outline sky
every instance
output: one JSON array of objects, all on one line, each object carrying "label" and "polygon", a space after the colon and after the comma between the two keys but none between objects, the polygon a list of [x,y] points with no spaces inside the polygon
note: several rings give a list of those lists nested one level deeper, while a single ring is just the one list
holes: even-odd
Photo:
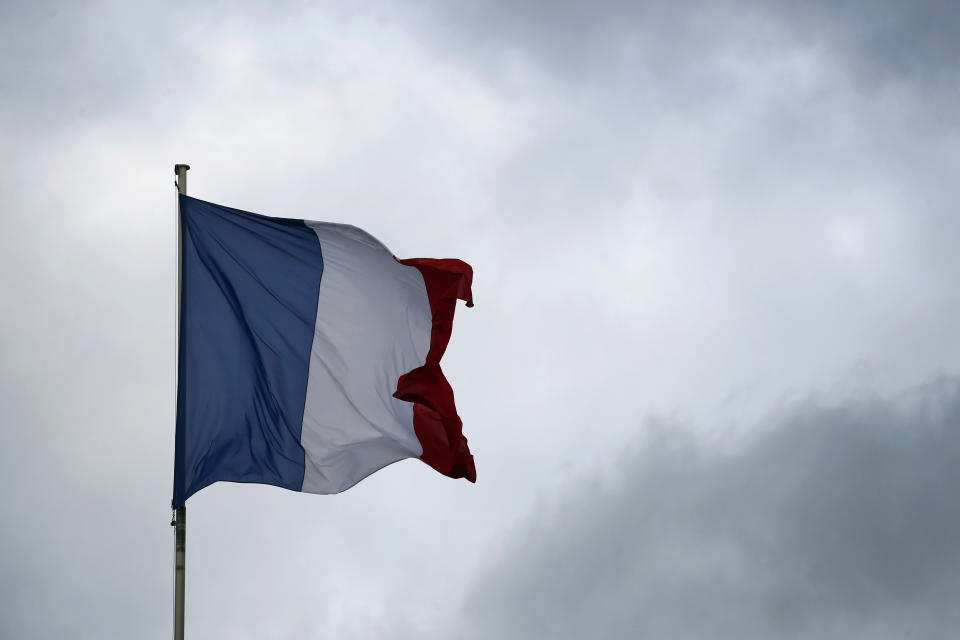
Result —
[{"label": "sky", "polygon": [[960,350],[960,256],[955,177],[960,169],[960,8],[938,1],[504,2],[29,2],[6,0],[0,7],[0,503],[6,519],[0,546],[0,638],[169,638],[172,633],[173,530],[169,525],[173,457],[176,254],[174,163],[189,163],[189,195],[265,215],[351,223],[372,232],[399,257],[459,257],[474,266],[475,309],[460,307],[444,362],[477,466],[477,484],[447,479],[415,459],[391,465],[338,496],[315,496],[255,485],[214,484],[188,501],[186,624],[187,638],[772,638],[950,638],[960,621]]}]

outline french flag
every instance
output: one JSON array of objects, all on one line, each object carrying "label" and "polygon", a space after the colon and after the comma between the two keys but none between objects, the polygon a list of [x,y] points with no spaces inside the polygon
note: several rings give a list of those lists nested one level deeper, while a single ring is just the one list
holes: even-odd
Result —
[{"label": "french flag", "polygon": [[440,360],[449,341],[457,298],[472,306],[472,267],[458,259],[398,259],[372,235],[349,225],[267,217],[179,195],[181,227],[181,297],[173,508],[179,507],[194,493],[217,481],[269,484],[296,491],[325,494],[340,493],[380,468],[405,458],[417,457],[447,476],[475,481],[475,468]]}]

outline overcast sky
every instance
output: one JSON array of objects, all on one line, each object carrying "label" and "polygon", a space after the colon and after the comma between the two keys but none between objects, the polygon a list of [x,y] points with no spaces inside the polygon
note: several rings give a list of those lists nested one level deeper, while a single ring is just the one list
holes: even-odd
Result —
[{"label": "overcast sky", "polygon": [[960,174],[960,9],[951,2],[505,2],[68,3],[6,0],[0,6],[0,504],[0,638],[169,638],[172,633],[172,530],[169,526],[174,424],[175,197],[173,163],[188,162],[190,195],[267,215],[352,223],[373,233],[399,257],[459,257],[474,265],[476,308],[460,308],[444,363],[477,464],[477,485],[445,478],[415,459],[392,465],[339,496],[315,496],[255,485],[213,484],[188,501],[187,638],[678,638],[952,638],[960,623],[960,343],[960,226],[956,176]]}]

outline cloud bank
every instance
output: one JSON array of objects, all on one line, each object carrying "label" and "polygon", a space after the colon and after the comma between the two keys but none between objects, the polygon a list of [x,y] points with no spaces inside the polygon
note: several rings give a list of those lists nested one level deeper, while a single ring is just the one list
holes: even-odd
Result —
[{"label": "cloud bank", "polygon": [[653,436],[627,453],[611,456],[609,469],[571,485],[512,532],[468,593],[460,620],[464,638],[861,638],[952,638],[960,622],[960,503],[960,379],[941,378],[894,397],[861,397],[829,405],[811,399],[780,411],[754,433],[732,445],[699,443],[670,421],[652,425]]}]

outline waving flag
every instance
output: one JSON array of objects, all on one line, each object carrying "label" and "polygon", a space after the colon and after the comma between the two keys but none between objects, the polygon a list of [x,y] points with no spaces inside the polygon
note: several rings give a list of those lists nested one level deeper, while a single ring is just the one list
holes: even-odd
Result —
[{"label": "waving flag", "polygon": [[182,259],[179,362],[173,507],[180,507],[191,494],[217,481],[263,483],[311,493],[338,493],[385,466],[415,456],[447,476],[475,481],[475,468],[449,386],[438,363],[449,341],[457,298],[472,306],[470,266],[459,260],[397,259],[376,238],[353,226],[260,216],[181,195]]}]

